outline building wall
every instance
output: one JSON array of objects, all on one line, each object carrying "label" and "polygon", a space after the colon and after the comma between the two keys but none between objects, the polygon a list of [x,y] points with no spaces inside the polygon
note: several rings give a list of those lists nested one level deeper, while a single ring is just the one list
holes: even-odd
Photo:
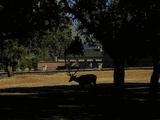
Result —
[{"label": "building wall", "polygon": [[[76,67],[77,64],[75,63],[78,63],[79,68],[83,69],[88,68],[100,68],[98,67],[102,66],[102,59],[95,59],[89,58],[91,59],[79,59],[78,61],[74,59],[67,60],[67,64],[70,64],[73,68]],[[40,71],[53,70],[60,69],[58,70],[63,69],[65,69],[65,61],[66,60],[62,59],[57,60],[60,62],[52,62],[48,63],[46,62],[38,63],[38,70]]]},{"label": "building wall", "polygon": [[54,70],[59,66],[64,66],[66,64],[63,62],[57,62],[53,63],[55,62],[51,63],[43,62],[45,63],[38,63],[38,70],[43,71],[50,70]]}]

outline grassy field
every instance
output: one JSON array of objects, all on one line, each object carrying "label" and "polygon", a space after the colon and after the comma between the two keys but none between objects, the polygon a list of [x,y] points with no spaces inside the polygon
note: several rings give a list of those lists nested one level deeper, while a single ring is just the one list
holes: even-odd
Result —
[{"label": "grassy field", "polygon": [[[21,87],[32,87],[49,86],[66,85],[75,85],[78,83],[74,82],[68,82],[69,78],[69,77],[66,72],[62,72],[58,73],[49,75],[32,75],[34,74],[28,75],[18,75],[8,78],[7,77],[3,78],[0,79],[0,89],[8,88]],[[152,70],[126,70],[125,77],[125,82],[130,83],[149,83],[150,75],[151,77]],[[89,71],[85,72],[78,72],[77,74],[78,76],[86,74],[95,74],[97,77],[97,84],[100,83],[112,83],[113,81],[113,71]]]}]

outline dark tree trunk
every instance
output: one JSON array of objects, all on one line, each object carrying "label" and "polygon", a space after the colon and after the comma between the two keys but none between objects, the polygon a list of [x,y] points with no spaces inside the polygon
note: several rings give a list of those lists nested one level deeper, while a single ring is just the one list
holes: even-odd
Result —
[{"label": "dark tree trunk", "polygon": [[12,67],[7,65],[6,66],[6,70],[8,77],[11,77],[13,74]]},{"label": "dark tree trunk", "polygon": [[114,81],[114,86],[117,92],[123,92],[124,86],[124,79],[125,75],[124,62],[124,58],[117,58],[116,60],[115,58],[114,65],[115,63],[114,70],[114,80],[113,83]]},{"label": "dark tree trunk", "polygon": [[7,72],[7,76],[10,77],[12,76],[13,71],[12,70],[12,66],[11,68],[10,64],[8,60],[6,60],[5,67],[5,71]]},{"label": "dark tree trunk", "polygon": [[65,69],[67,69],[67,51],[66,47],[64,53],[65,65]]},{"label": "dark tree trunk", "polygon": [[150,82],[150,92],[149,90],[150,94],[151,99],[152,98],[156,97],[157,92],[158,88],[158,84],[160,72],[160,68],[159,57],[157,56],[153,56],[153,71]]}]

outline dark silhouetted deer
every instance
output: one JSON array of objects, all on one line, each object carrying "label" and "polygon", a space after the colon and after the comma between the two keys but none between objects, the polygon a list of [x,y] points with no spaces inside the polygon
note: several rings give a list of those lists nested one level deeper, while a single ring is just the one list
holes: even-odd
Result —
[{"label": "dark silhouetted deer", "polygon": [[74,81],[79,83],[80,87],[83,88],[87,87],[87,86],[91,88],[96,87],[96,82],[97,76],[93,74],[90,74],[82,75],[78,77],[77,78],[76,74],[78,70],[76,71],[72,74],[71,74],[70,70],[68,73],[70,74],[68,74],[70,77],[69,83],[70,82]]}]

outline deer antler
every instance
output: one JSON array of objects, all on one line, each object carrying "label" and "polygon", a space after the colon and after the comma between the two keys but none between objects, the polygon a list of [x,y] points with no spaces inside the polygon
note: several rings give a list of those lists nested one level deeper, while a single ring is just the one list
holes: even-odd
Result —
[{"label": "deer antler", "polygon": [[72,74],[75,75],[77,73],[79,69],[78,69]]},{"label": "deer antler", "polygon": [[78,65],[77,70],[72,74],[74,75],[79,71],[79,67]]},{"label": "deer antler", "polygon": [[[71,76],[73,76],[78,72],[79,68],[78,66],[77,70],[74,71],[76,72],[72,71],[71,71],[71,67],[73,65],[71,65],[69,66],[68,67],[68,74],[66,75]],[[73,74],[71,72],[75,72]],[[75,66],[74,64],[73,66]]]}]

